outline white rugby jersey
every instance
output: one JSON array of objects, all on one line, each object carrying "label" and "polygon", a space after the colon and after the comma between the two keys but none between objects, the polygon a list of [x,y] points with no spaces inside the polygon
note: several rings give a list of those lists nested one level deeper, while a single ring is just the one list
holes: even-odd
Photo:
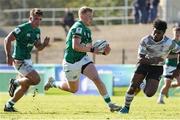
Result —
[{"label": "white rugby jersey", "polygon": [[165,61],[165,59],[166,59],[168,55],[171,51],[176,53],[180,52],[180,46],[177,44],[171,39],[165,36],[163,38],[161,41],[157,42],[154,41],[151,35],[147,36],[144,36],[146,37],[142,38],[139,46],[138,53],[138,57],[140,57],[139,55],[141,54],[145,55],[146,58],[160,57],[164,59],[164,61],[162,62],[157,63],[159,64],[151,64],[153,65],[160,66],[164,65]]}]

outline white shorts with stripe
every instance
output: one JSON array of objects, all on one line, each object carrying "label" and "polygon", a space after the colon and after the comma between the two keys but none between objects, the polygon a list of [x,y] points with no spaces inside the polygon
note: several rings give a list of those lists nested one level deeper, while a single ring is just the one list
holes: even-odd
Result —
[{"label": "white shorts with stripe", "polygon": [[18,71],[18,73],[24,76],[25,76],[34,70],[36,69],[33,68],[32,61],[31,59],[26,59],[24,60],[15,60],[14,65],[13,63],[14,68]]},{"label": "white shorts with stripe", "polygon": [[173,71],[177,68],[173,66],[169,66],[165,65],[164,67],[164,71],[163,75],[167,78],[168,78],[172,77]]},{"label": "white shorts with stripe", "polygon": [[63,64],[62,62],[63,66],[63,70],[65,74],[66,79],[70,81],[74,81],[79,80],[81,73],[83,65],[85,65],[93,61],[91,59],[90,57],[86,55],[87,56],[85,56],[79,61],[72,64],[67,62],[68,61],[63,60]]}]

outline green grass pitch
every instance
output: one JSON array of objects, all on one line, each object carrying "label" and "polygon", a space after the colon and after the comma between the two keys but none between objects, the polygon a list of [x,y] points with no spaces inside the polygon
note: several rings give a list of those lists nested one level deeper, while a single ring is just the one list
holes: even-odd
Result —
[{"label": "green grass pitch", "polygon": [[[4,104],[9,98],[8,93],[0,93],[0,120],[158,120],[162,119],[167,120],[176,120],[180,119],[180,107],[179,105],[180,97],[171,97],[166,100],[166,105],[160,105],[156,103],[157,96],[150,98],[145,97],[142,93],[135,97],[131,107],[130,114],[118,114],[117,112],[111,113],[107,108],[103,100],[100,96],[82,96],[78,95],[66,94],[66,92],[56,91],[58,90],[53,89],[49,92],[45,94],[47,95],[42,95],[38,94],[34,97],[30,94],[23,97],[15,106],[19,112],[15,113],[8,113],[3,111]],[[125,89],[120,89],[121,94],[112,97],[112,101],[120,105],[124,104],[124,99]],[[50,94],[55,93],[57,94]]]}]

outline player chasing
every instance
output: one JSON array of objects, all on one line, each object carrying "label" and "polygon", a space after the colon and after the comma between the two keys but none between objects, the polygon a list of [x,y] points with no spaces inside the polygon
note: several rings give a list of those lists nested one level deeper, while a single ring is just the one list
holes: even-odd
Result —
[{"label": "player chasing", "polygon": [[[170,88],[174,88],[180,86],[180,76],[175,77],[175,78],[177,81],[172,82],[174,78],[173,77],[172,75],[174,69],[175,70],[178,63],[179,57],[180,56],[176,53],[171,52],[168,56],[167,60],[166,58],[166,63],[164,67],[164,73],[165,75],[164,84],[161,89],[160,92],[157,102],[157,103],[161,104],[165,104],[164,100],[164,96],[168,97],[168,92]],[[180,24],[176,24],[173,29],[173,37],[174,35],[173,41],[175,41],[179,46],[180,44]]]},{"label": "player chasing", "polygon": [[[87,52],[90,52],[94,54],[99,54],[98,48],[94,48],[92,45],[91,30],[87,27],[92,24],[93,14],[93,9],[85,6],[79,9],[78,14],[80,20],[76,22],[75,23],[71,28],[67,35],[66,40],[66,45],[63,63],[63,70],[65,74],[65,76],[67,80],[65,81],[57,82],[52,78],[51,77],[43,89],[47,90],[53,87],[73,93],[77,92],[79,84],[79,79],[81,74],[85,75],[86,76],[93,81],[97,88],[98,88],[99,92],[104,99],[104,100],[107,104],[111,112],[120,110],[121,107],[116,105],[112,103],[109,95],[108,94],[104,84],[103,83],[100,78],[95,67],[95,66],[90,58],[87,54]],[[102,54],[107,55],[109,54],[111,49],[110,49],[109,45],[107,45]]]},{"label": "player chasing", "polygon": [[[43,13],[40,9],[34,8],[30,11],[30,14],[29,21],[16,27],[13,31],[9,33],[4,42],[6,57],[8,65],[13,65],[16,71],[20,74],[21,78],[17,79],[11,79],[9,85],[9,94],[12,98],[9,99],[6,103],[4,107],[4,111],[9,112],[16,112],[16,111],[13,106],[17,101],[21,99],[31,85],[37,85],[40,81],[40,77],[36,70],[33,68],[31,58],[31,52],[34,46],[39,50],[43,50],[49,43],[49,37],[45,38],[43,43],[41,43],[40,34],[40,29],[38,28],[42,18]],[[11,42],[12,42],[15,41],[13,55],[11,55]]]},{"label": "player chasing", "polygon": [[[165,60],[170,52],[180,53],[180,46],[174,41],[164,35],[166,31],[167,27],[167,23],[165,21],[159,20],[155,20],[153,24],[153,29],[152,34],[144,37],[141,41],[139,47],[138,54],[139,60],[135,72],[128,89],[126,94],[125,97],[125,103],[124,107],[118,112],[125,114],[129,113],[130,107],[131,104],[135,95],[140,91],[140,86],[143,91],[147,97],[151,97],[156,93],[162,73],[163,73],[163,67]],[[180,70],[180,64],[179,62],[176,68],[173,72],[173,77],[179,76]],[[146,83],[143,83],[144,78]]]}]

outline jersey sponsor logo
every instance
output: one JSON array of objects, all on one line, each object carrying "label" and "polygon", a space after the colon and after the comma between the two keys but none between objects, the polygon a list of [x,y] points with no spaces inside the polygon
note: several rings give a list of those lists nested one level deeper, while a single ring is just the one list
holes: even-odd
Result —
[{"label": "jersey sponsor logo", "polygon": [[27,33],[27,37],[30,37],[31,36],[30,33]]},{"label": "jersey sponsor logo", "polygon": [[82,28],[78,27],[76,30],[76,34],[77,33],[81,34],[82,32]]},{"label": "jersey sponsor logo", "polygon": [[15,28],[14,32],[17,34],[18,34],[22,31],[18,28]]},{"label": "jersey sponsor logo", "polygon": [[27,47],[33,47],[35,45],[33,44],[27,44]]}]

